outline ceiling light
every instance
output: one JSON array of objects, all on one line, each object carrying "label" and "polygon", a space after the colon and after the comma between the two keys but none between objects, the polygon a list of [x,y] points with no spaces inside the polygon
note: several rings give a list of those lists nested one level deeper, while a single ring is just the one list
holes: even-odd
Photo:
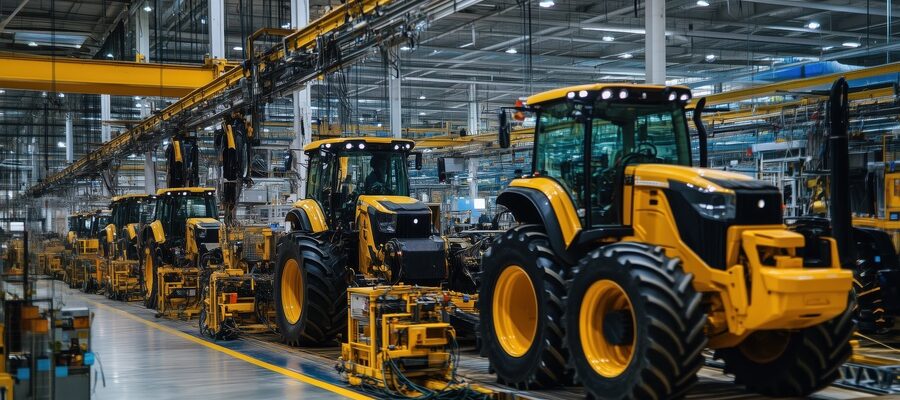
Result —
[{"label": "ceiling light", "polygon": [[543,8],[549,8],[554,6],[555,4],[556,3],[552,0],[542,0],[539,2],[539,6]]},{"label": "ceiling light", "polygon": [[426,96],[424,95],[420,95],[419,98],[419,100],[425,100],[426,98]]},{"label": "ceiling light", "polygon": [[47,96],[47,92],[45,91],[43,92],[42,93],[42,97],[46,97]]},{"label": "ceiling light", "polygon": [[35,42],[32,41],[28,43],[28,46],[31,47],[36,47],[39,45]]},{"label": "ceiling light", "polygon": [[237,51],[241,51],[244,49],[240,46],[236,46],[232,48],[234,49],[232,50]]},{"label": "ceiling light", "polygon": [[806,25],[807,28],[810,29],[814,30],[819,28],[821,26],[818,22],[812,21],[807,24]]},{"label": "ceiling light", "polygon": [[263,128],[263,132],[265,133],[269,133],[270,131],[270,129],[268,128]]},{"label": "ceiling light", "polygon": [[206,20],[205,18],[201,18],[200,21],[201,24],[206,24]]},{"label": "ceiling light", "polygon": [[861,46],[862,45],[858,42],[846,42],[842,43],[842,46],[852,48],[856,48]]},{"label": "ceiling light", "polygon": [[602,39],[605,42],[611,42],[615,40],[615,38],[611,36],[603,36]]},{"label": "ceiling light", "polygon": [[143,6],[143,11],[147,12],[151,12],[152,10],[151,6],[149,4],[145,4],[144,8]]},{"label": "ceiling light", "polygon": [[141,98],[140,96],[134,96],[134,100],[138,101],[142,99]]},{"label": "ceiling light", "polygon": [[821,48],[823,49],[821,50],[826,51],[831,50],[835,47],[833,46],[826,46]]},{"label": "ceiling light", "polygon": [[58,97],[63,98],[65,97],[65,94],[63,93],[58,93]]},{"label": "ceiling light", "polygon": [[4,94],[5,92],[5,90],[0,89],[0,94]]},{"label": "ceiling light", "polygon": [[426,115],[426,113],[424,112],[419,112],[419,115],[422,116]]},{"label": "ceiling light", "polygon": [[516,54],[519,52],[514,48],[510,48],[506,50],[506,53],[511,54]]},{"label": "ceiling light", "polygon": [[710,4],[708,1],[704,0],[698,0],[696,3],[698,6],[705,7],[709,6]]},{"label": "ceiling light", "polygon": [[290,23],[286,23],[282,25],[281,24],[281,28],[285,29],[289,29],[291,27]]},{"label": "ceiling light", "polygon": [[66,146],[65,142],[60,141],[57,143],[57,147],[61,148],[65,148]]},{"label": "ceiling light", "polygon": [[401,46],[400,49],[402,51],[408,51],[412,49],[408,46],[404,45],[405,46]]},{"label": "ceiling light", "polygon": [[619,56],[620,58],[627,59],[633,58],[633,55],[630,53],[624,53]]},{"label": "ceiling light", "polygon": [[107,53],[106,57],[112,59],[110,58],[114,58],[114,55],[111,53]]},{"label": "ceiling light", "polygon": [[717,56],[713,54],[709,54],[705,56],[706,61],[710,62],[714,61],[717,57]]}]

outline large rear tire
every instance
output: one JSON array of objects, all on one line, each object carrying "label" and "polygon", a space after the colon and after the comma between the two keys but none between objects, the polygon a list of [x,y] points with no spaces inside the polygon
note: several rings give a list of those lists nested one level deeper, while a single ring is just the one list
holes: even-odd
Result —
[{"label": "large rear tire", "polygon": [[565,291],[564,267],[551,250],[547,236],[540,225],[521,225],[511,229],[496,239],[485,252],[482,262],[483,273],[479,299],[481,322],[479,327],[482,341],[481,354],[489,358],[491,369],[496,373],[499,382],[522,389],[534,389],[567,384],[571,378],[567,364],[568,354],[563,345],[564,335],[562,321],[564,311],[563,298]]},{"label": "large rear tire", "polygon": [[156,245],[152,240],[148,240],[143,250],[142,269],[142,283],[144,290],[144,305],[149,309],[157,309],[157,294],[158,286],[156,280],[158,264]]},{"label": "large rear tire", "polygon": [[274,285],[275,305],[278,325],[283,341],[293,346],[304,345],[320,345],[332,342],[347,329],[347,281],[346,254],[339,247],[310,235],[302,234],[292,234],[282,239],[278,246]]},{"label": "large rear tire", "polygon": [[855,327],[853,316],[854,303],[851,299],[845,312],[830,321],[797,331],[762,331],[752,334],[736,347],[718,350],[715,357],[725,360],[725,372],[734,374],[736,383],[745,385],[747,389],[764,395],[776,397],[804,397],[829,385],[839,376],[839,367],[848,359],[852,352],[850,340]]},{"label": "large rear tire", "polygon": [[594,250],[581,260],[573,272],[566,311],[566,325],[567,339],[577,379],[582,382],[587,392],[596,398],[623,399],[669,399],[682,397],[696,381],[696,374],[703,364],[702,351],[708,342],[703,329],[707,319],[701,303],[702,297],[692,286],[693,275],[685,273],[679,260],[667,257],[661,248],[638,243],[620,242]]}]

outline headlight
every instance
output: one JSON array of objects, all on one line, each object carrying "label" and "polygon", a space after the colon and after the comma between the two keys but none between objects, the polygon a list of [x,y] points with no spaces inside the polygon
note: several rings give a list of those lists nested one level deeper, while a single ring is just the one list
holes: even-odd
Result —
[{"label": "headlight", "polygon": [[684,196],[685,200],[703,217],[716,220],[728,220],[735,218],[736,208],[736,200],[734,195],[715,191],[705,188],[696,186],[692,184],[679,182],[670,182],[670,188],[675,190]]},{"label": "headlight", "polygon": [[383,214],[379,213],[377,216],[377,222],[379,231],[383,233],[395,233],[397,224],[397,214]]}]

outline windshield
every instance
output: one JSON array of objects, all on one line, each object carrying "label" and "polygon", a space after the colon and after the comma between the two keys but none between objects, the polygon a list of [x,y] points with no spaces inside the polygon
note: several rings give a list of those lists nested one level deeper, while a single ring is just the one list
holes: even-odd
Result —
[{"label": "windshield", "polygon": [[183,195],[180,193],[174,194],[159,197],[160,201],[156,208],[156,218],[162,222],[167,235],[180,236],[184,235],[187,222],[189,218],[216,218],[218,213],[215,201],[215,196],[208,194],[195,194],[191,193]]},{"label": "windshield", "polygon": [[[635,104],[598,100],[592,107],[590,118],[582,117],[586,109],[576,109],[574,103],[563,101],[542,106],[538,114],[538,134],[535,139],[534,173],[554,178],[571,194],[574,205],[584,224],[589,225],[617,224],[615,176],[624,166],[642,163],[656,163],[690,165],[690,142],[683,109],[675,103]],[[584,148],[590,139],[589,154]],[[590,157],[589,169],[585,165],[585,160]],[[586,212],[589,205],[592,212]],[[589,128],[589,136],[584,133]]]}]

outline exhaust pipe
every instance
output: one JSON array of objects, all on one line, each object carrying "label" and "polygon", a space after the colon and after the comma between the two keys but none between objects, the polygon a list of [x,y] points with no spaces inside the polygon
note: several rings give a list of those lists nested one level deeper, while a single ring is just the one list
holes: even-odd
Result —
[{"label": "exhaust pipe", "polygon": [[702,113],[704,110],[706,103],[706,98],[704,97],[699,99],[693,111],[692,119],[694,123],[698,133],[699,159],[700,167],[704,168],[708,167],[708,156],[707,133],[704,125],[702,121]]},{"label": "exhaust pipe", "polygon": [[843,77],[834,82],[830,92],[828,110],[830,127],[829,138],[831,179],[830,180],[830,211],[832,235],[836,241],[842,266],[852,266],[856,257],[852,231],[852,223],[849,196],[849,148],[848,127],[849,123],[848,84]]}]

